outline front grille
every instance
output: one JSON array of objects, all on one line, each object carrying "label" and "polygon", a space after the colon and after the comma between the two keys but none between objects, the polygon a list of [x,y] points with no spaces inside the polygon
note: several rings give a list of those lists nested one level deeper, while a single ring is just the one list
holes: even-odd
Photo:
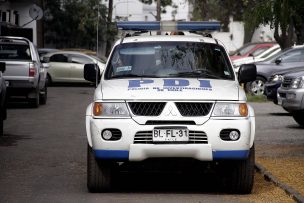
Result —
[{"label": "front grille", "polygon": [[282,83],[282,87],[288,88],[290,85],[292,81],[292,78],[285,77]]},{"label": "front grille", "polygon": [[[189,131],[189,140],[188,144],[208,144],[208,141],[206,133],[202,131]],[[138,132],[137,132],[134,138],[134,144],[153,144],[152,135],[152,131],[140,131]],[[172,143],[173,142],[169,143],[172,144]],[[173,143],[174,145],[174,142]]]},{"label": "front grille", "polygon": [[186,102],[178,102],[176,103],[175,103],[179,111],[182,116],[204,116],[208,115],[210,111],[213,104],[214,103],[198,103],[190,102],[192,103]]},{"label": "front grille", "polygon": [[129,102],[128,104],[130,108],[134,115],[143,116],[159,116],[163,110],[166,104],[165,102]]},{"label": "front grille", "polygon": [[164,121],[162,120],[150,120],[146,122],[146,125],[195,125],[197,124],[193,121],[185,121],[169,120]]}]

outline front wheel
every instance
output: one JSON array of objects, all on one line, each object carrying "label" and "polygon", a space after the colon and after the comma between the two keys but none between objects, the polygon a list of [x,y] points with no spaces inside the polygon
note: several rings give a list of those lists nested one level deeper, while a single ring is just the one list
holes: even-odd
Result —
[{"label": "front wheel", "polygon": [[254,146],[251,147],[248,159],[244,160],[231,161],[227,169],[226,174],[228,182],[228,191],[232,193],[243,194],[247,194],[251,193],[253,187],[254,177],[255,152],[255,150]]},{"label": "front wheel", "polygon": [[39,89],[36,89],[35,92],[35,97],[33,98],[29,98],[29,105],[33,108],[37,108],[39,107],[40,101]]},{"label": "front wheel", "polygon": [[40,93],[39,95],[40,99],[40,103],[41,105],[45,105],[47,101],[47,86],[46,83],[43,89]]},{"label": "front wheel", "polygon": [[245,84],[245,88],[246,92],[252,95],[257,96],[262,95],[264,94],[265,84],[266,80],[264,78],[257,76],[256,80],[255,80],[251,82],[249,82]]},{"label": "front wheel", "polygon": [[302,127],[304,127],[304,111],[295,111],[297,112],[293,112],[292,115],[295,121]]},{"label": "front wheel", "polygon": [[113,166],[110,162],[102,160],[99,160],[95,158],[92,148],[88,145],[87,158],[87,186],[89,191],[92,192],[105,192],[110,191],[112,183],[112,176],[114,167]]}]

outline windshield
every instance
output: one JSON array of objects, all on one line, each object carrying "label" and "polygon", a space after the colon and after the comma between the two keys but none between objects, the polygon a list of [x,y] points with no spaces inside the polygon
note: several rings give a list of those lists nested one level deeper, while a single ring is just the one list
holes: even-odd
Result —
[{"label": "windshield", "polygon": [[147,42],[145,43],[128,43],[117,45],[112,55],[105,74],[105,79],[135,77],[192,77],[222,79],[234,80],[234,74],[225,51],[221,46],[214,44],[191,42]]}]

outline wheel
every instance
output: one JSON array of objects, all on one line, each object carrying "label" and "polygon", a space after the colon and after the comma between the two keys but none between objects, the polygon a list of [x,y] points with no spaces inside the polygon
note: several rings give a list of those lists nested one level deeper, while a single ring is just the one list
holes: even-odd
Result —
[{"label": "wheel", "polygon": [[0,110],[0,137],[3,136],[3,125],[4,127],[3,122],[4,118],[3,114],[3,110],[1,108]]},{"label": "wheel", "polygon": [[29,98],[29,105],[33,108],[38,108],[39,106],[40,100],[39,91],[37,88],[35,91],[35,97],[33,98]]},{"label": "wheel", "polygon": [[295,111],[297,112],[293,112],[292,115],[295,121],[302,127],[304,127],[304,111]]},{"label": "wheel", "polygon": [[51,77],[48,73],[46,79],[46,84],[47,86],[51,86],[52,82],[52,81]]},{"label": "wheel", "polygon": [[101,160],[97,160],[94,155],[93,152],[92,148],[88,145],[87,158],[87,186],[89,191],[92,192],[105,192],[110,191],[112,182],[113,165],[109,162]]},{"label": "wheel", "polygon": [[265,84],[266,80],[264,78],[257,76],[255,81],[250,82],[245,84],[245,88],[246,92],[252,95],[259,96],[257,95],[262,95],[264,94]]},{"label": "wheel", "polygon": [[245,160],[241,160],[233,161],[229,164],[228,170],[226,173],[227,178],[228,182],[228,191],[232,193],[243,194],[247,194],[251,193],[253,187],[254,177],[255,152],[255,149],[253,145],[248,156],[249,157]]},{"label": "wheel", "polygon": [[40,103],[41,105],[45,105],[47,101],[47,85],[45,85],[42,91],[42,94],[41,91],[39,95],[40,99]]}]

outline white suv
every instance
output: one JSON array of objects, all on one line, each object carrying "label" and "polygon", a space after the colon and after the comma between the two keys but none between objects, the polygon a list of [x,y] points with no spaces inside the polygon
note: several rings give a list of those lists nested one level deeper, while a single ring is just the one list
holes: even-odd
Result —
[{"label": "white suv", "polygon": [[[239,86],[239,82],[247,82],[255,79],[256,69],[254,65],[244,65],[239,72],[239,80],[237,79],[226,51],[222,44],[213,38],[200,36],[174,35],[157,35],[153,36],[134,36],[122,38],[114,46],[109,58],[105,69],[100,77],[95,65],[91,64],[85,65],[84,76],[87,80],[99,83],[95,91],[94,100],[86,109],[86,130],[88,142],[88,189],[92,192],[110,190],[114,171],[123,165],[142,164],[143,168],[148,161],[174,160],[173,164],[178,160],[196,160],[198,165],[207,163],[214,166],[223,176],[229,189],[233,192],[240,193],[250,193],[253,185],[254,169],[254,155],[255,119],[253,109],[246,102],[246,97],[243,89]],[[123,29],[146,30],[155,29],[155,23],[149,28],[149,23],[127,22],[118,24],[118,28]],[[183,29],[194,30],[202,29],[197,25],[206,26],[205,22],[183,23],[189,27]]]}]

